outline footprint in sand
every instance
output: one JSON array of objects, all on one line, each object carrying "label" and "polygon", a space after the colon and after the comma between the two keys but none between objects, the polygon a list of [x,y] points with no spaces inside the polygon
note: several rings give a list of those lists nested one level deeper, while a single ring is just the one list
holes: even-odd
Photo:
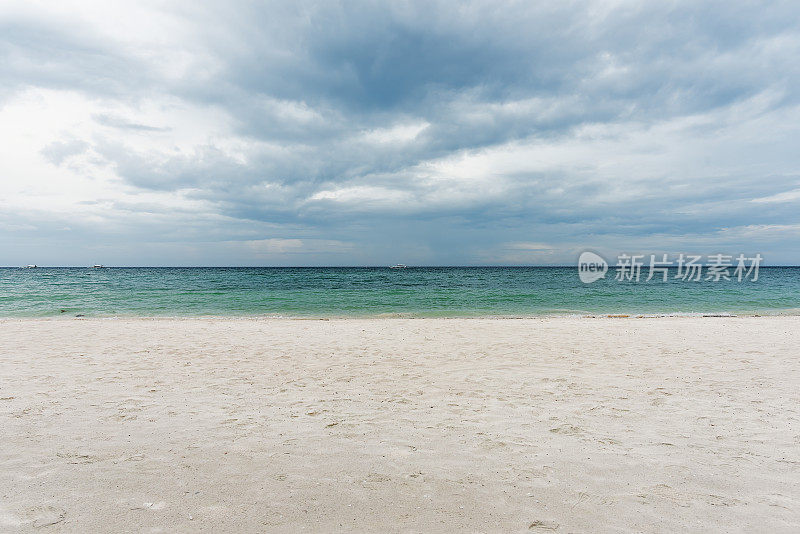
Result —
[{"label": "footprint in sand", "polygon": [[40,528],[57,524],[65,520],[66,515],[66,511],[65,509],[53,506],[39,506],[26,509],[25,516],[31,521],[34,528]]},{"label": "footprint in sand", "polygon": [[101,458],[90,454],[59,452],[56,456],[67,461],[67,463],[72,464],[89,464],[101,461]]},{"label": "footprint in sand", "polygon": [[579,435],[584,431],[581,428],[570,424],[564,424],[557,427],[550,429],[550,432],[558,434],[569,435]]},{"label": "footprint in sand", "polygon": [[572,504],[571,508],[575,508],[575,507],[587,502],[591,500],[591,496],[587,493],[583,492],[578,492],[577,498],[575,502]]}]

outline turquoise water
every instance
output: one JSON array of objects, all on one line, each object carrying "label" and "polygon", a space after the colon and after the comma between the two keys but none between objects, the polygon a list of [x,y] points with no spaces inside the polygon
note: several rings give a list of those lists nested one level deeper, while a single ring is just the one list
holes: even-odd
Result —
[{"label": "turquoise water", "polygon": [[399,315],[418,316],[521,316],[563,314],[623,313],[800,313],[800,267],[761,267],[759,281],[690,282],[678,280],[663,281],[617,282],[611,277],[586,285],[579,281],[576,267],[463,267],[413,268],[398,270],[383,268],[74,268],[0,269],[0,317],[99,316],[260,316],[315,317]]}]

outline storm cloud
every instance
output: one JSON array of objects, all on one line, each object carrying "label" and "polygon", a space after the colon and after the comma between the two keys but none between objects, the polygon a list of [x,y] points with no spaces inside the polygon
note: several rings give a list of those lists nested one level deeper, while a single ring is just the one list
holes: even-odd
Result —
[{"label": "storm cloud", "polygon": [[27,2],[6,2],[0,9],[0,137],[6,153],[0,164],[0,264],[256,265],[451,264],[571,264],[585,247],[613,256],[621,252],[763,253],[769,263],[800,263],[800,61],[800,8],[793,2],[484,2],[228,2],[194,3],[65,2],[47,8]]}]

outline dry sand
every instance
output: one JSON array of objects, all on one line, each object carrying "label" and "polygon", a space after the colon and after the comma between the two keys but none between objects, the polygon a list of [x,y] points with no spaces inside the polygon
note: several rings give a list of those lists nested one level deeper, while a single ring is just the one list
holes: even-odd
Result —
[{"label": "dry sand", "polygon": [[234,319],[176,319],[0,320],[0,531],[72,532],[333,531],[411,532],[796,532],[800,531],[800,317],[737,318],[581,319],[387,319],[318,321]]}]

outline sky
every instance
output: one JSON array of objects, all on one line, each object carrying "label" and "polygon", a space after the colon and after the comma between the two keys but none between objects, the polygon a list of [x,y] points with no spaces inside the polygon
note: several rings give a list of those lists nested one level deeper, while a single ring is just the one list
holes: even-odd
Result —
[{"label": "sky", "polygon": [[571,265],[587,248],[611,258],[622,253],[762,254],[766,264],[800,264],[800,3],[747,1],[383,2],[154,2],[6,0],[0,4],[0,265],[388,265]]}]

